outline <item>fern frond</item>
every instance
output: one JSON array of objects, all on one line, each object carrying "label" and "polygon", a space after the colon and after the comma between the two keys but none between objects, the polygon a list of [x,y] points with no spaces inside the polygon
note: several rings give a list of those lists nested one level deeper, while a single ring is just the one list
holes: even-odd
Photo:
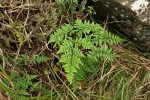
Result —
[{"label": "fern frond", "polygon": [[74,26],[75,30],[76,31],[78,36],[81,37],[82,37],[83,32],[85,34],[83,35],[89,34],[91,30],[91,26],[89,21],[84,21],[84,23],[80,20],[82,19],[77,19],[75,22]]},{"label": "fern frond", "polygon": [[13,34],[15,34],[17,37],[20,44],[22,45],[24,41],[24,34],[23,33],[16,30]]},{"label": "fern frond", "polygon": [[[66,64],[64,65],[63,66],[63,67],[65,71],[67,74],[67,76],[66,74],[68,80],[70,83],[71,85],[74,78],[74,74],[78,72],[76,71],[80,68],[79,67],[82,63],[80,59],[85,56],[81,53],[81,52],[77,47],[73,47],[76,45],[72,45],[74,44],[68,40],[66,40],[60,47],[59,51],[56,53],[65,53],[63,54],[62,55],[59,61],[60,62],[62,62]],[[65,49],[68,48],[67,50]]]},{"label": "fern frond", "polygon": [[70,32],[74,29],[73,28],[71,25],[67,24],[66,24],[60,28],[52,35],[51,36],[49,41],[47,42],[50,43],[54,42],[56,46],[57,44],[60,45],[63,41],[64,40],[69,36],[67,35],[69,35],[73,32]]},{"label": "fern frond", "polygon": [[67,40],[64,40],[60,46],[59,51],[58,49],[57,54],[60,53],[65,53],[70,51],[73,47],[73,43],[70,38],[70,40],[65,39]]},{"label": "fern frond", "polygon": [[72,83],[83,79],[86,77],[87,73],[93,73],[102,65],[105,60],[107,61],[107,63],[111,62],[114,60],[115,60],[116,55],[111,48],[112,45],[114,44],[118,44],[123,39],[121,39],[117,36],[111,34],[104,29],[98,24],[93,23],[95,22],[89,23],[91,22],[87,21],[82,22],[81,19],[77,19],[73,25],[67,24],[64,25],[55,32],[50,38],[49,43],[54,42],[59,48],[60,49],[56,52],[62,57],[59,60],[59,62],[63,64],[63,67],[66,73],[66,76],[70,84],[72,84]]},{"label": "fern frond", "polygon": [[[65,3],[71,3],[71,0],[56,0],[56,2],[60,5],[65,5]],[[72,2],[76,3],[77,4],[78,4],[78,0],[72,0]]]},{"label": "fern frond", "polygon": [[49,60],[50,60],[50,58],[45,56],[43,56],[33,55],[31,59],[31,62],[35,63],[33,64],[45,62]]},{"label": "fern frond", "polygon": [[80,46],[84,48],[85,49],[92,49],[94,45],[92,44],[91,39],[92,38],[87,37],[85,38],[81,38],[74,40],[74,41],[76,45],[76,46],[80,47]]}]

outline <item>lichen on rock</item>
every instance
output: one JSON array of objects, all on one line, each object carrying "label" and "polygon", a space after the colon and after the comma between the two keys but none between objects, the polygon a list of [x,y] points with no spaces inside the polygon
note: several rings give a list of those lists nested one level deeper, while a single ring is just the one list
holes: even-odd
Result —
[{"label": "lichen on rock", "polygon": [[134,11],[135,13],[136,11],[136,14],[142,21],[147,23],[150,24],[150,0],[115,0],[118,2],[123,5],[128,7]]}]

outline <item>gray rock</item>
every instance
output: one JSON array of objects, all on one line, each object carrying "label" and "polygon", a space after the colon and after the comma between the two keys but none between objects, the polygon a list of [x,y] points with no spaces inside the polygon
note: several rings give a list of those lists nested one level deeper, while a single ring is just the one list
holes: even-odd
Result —
[{"label": "gray rock", "polygon": [[150,24],[150,0],[115,0],[121,4],[130,8],[135,12],[136,12],[136,15],[140,18],[138,19],[142,19],[140,20],[146,23]]},{"label": "gray rock", "polygon": [[[96,12],[96,14],[95,18],[98,20],[103,20],[107,18],[108,18],[108,22],[111,22],[109,23],[108,23],[111,27],[117,30],[122,33],[127,37],[132,40],[136,43],[144,48],[144,50],[150,52],[150,25],[148,21],[147,20],[142,21],[142,15],[147,9],[141,11],[137,11],[135,7],[133,10],[133,4],[137,1],[133,0],[97,0],[93,0],[93,6]],[[150,15],[146,13],[146,15],[144,16]],[[128,3],[125,3],[125,1],[127,2],[128,1]]]}]

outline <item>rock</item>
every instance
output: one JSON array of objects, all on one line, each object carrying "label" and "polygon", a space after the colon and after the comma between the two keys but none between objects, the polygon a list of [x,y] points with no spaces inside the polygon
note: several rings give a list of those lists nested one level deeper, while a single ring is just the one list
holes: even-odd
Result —
[{"label": "rock", "polygon": [[144,22],[150,24],[150,0],[115,0],[118,2],[123,5],[128,7],[134,11],[135,11],[137,15],[139,18],[140,19]]},{"label": "rock", "polygon": [[[147,9],[139,11],[135,8],[134,4],[137,1],[133,0],[93,0],[93,6],[96,12],[95,18],[98,20],[103,20],[108,18],[109,25],[113,28],[124,34],[127,37],[132,40],[139,45],[143,47],[145,51],[150,52],[150,26],[149,22],[142,21],[142,15],[146,10]],[[147,6],[148,6],[147,2],[146,5]],[[135,11],[135,12],[133,11],[134,9]]]}]

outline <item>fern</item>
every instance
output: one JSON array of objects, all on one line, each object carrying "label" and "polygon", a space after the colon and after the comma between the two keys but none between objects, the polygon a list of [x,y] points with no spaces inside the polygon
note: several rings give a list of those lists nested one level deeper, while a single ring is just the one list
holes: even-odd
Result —
[{"label": "fern", "polygon": [[71,8],[69,10],[72,12],[70,13],[75,13],[76,11],[77,6],[78,8],[78,1],[80,0],[56,0],[57,4],[60,6],[60,10],[65,11],[69,9],[67,8]]},{"label": "fern", "polygon": [[15,31],[14,33],[17,37],[20,44],[22,45],[24,41],[24,37],[23,33],[19,32],[20,31]]},{"label": "fern", "polygon": [[78,2],[78,0],[56,0],[58,4],[62,4],[69,3],[73,2],[77,4]]},{"label": "fern", "polygon": [[[79,67],[82,63],[80,59],[81,57],[85,57],[84,56],[78,48],[74,45],[73,40],[72,42],[69,40],[68,40],[64,41],[64,42],[57,53],[64,53],[61,57],[59,61],[60,62],[62,62],[66,64],[64,65],[63,66],[63,67],[67,74],[67,78],[70,83],[71,84],[74,78],[74,73],[77,73],[77,71],[79,68]],[[67,48],[69,49],[66,49]]]},{"label": "fern", "polygon": [[31,59],[31,62],[35,64],[39,63],[37,64],[44,62],[49,61],[47,60],[51,60],[49,59],[51,58],[44,56],[33,55]]},{"label": "fern", "polygon": [[[27,99],[27,95],[29,95],[29,92],[26,90],[29,89],[29,87],[36,87],[38,83],[33,83],[32,80],[33,79],[37,77],[38,76],[26,74],[22,77],[18,77],[16,73],[13,72],[10,76],[9,76],[13,83],[15,84],[14,87],[16,94],[17,95],[21,98],[19,99]],[[17,77],[19,78],[16,78]]]},{"label": "fern", "polygon": [[[38,76],[34,75],[24,74],[23,76],[19,76],[19,74],[14,71],[12,71],[10,75],[7,75],[6,71],[5,74],[7,77],[8,78],[4,79],[5,88],[2,88],[9,93],[12,98],[16,98],[13,100],[19,100],[17,99],[22,100],[26,100],[29,98],[26,98],[30,95],[29,91],[30,92],[37,87],[38,83],[38,82],[33,83],[32,80],[33,79],[37,77]],[[13,91],[9,89],[11,88],[7,89],[9,90],[5,89],[10,86],[10,81],[12,82],[13,86]]]},{"label": "fern", "polygon": [[15,22],[10,24],[12,27],[14,31],[13,33],[18,39],[19,44],[20,42],[20,45],[22,45],[24,41],[24,34],[22,30],[23,28],[23,24],[22,26],[21,22]]},{"label": "fern", "polygon": [[22,66],[23,62],[25,65],[29,64],[27,65],[32,64],[39,64],[43,62],[45,62],[51,59],[52,58],[48,57],[41,55],[43,56],[37,55],[33,55],[30,57],[26,54],[22,54],[16,59],[14,59],[14,64],[15,62],[17,66],[20,65],[18,66]]},{"label": "fern", "polygon": [[48,43],[54,43],[54,47],[58,45],[59,49],[57,52],[57,54],[61,56],[59,60],[60,63],[63,64],[63,67],[65,71],[67,74],[67,78],[70,83],[70,84],[75,83],[80,80],[82,80],[86,78],[87,73],[93,73],[101,66],[105,59],[106,61],[107,59],[107,63],[111,62],[115,59],[116,55],[113,51],[111,47],[113,44],[117,44],[121,42],[123,40],[116,36],[111,34],[104,29],[98,24],[93,23],[95,22],[89,23],[91,22],[87,21],[82,22],[81,19],[77,19],[73,25],[67,24],[64,25],[55,32],[54,33],[50,38]]},{"label": "fern", "polygon": [[72,29],[73,31],[73,27],[71,25],[67,24],[65,24],[65,25],[60,28],[62,29],[58,29],[53,35],[50,36],[52,37],[48,43],[54,42],[55,44],[56,46],[56,44],[60,45],[64,39],[65,39],[69,36],[67,35],[71,36],[72,31],[71,33]]}]

